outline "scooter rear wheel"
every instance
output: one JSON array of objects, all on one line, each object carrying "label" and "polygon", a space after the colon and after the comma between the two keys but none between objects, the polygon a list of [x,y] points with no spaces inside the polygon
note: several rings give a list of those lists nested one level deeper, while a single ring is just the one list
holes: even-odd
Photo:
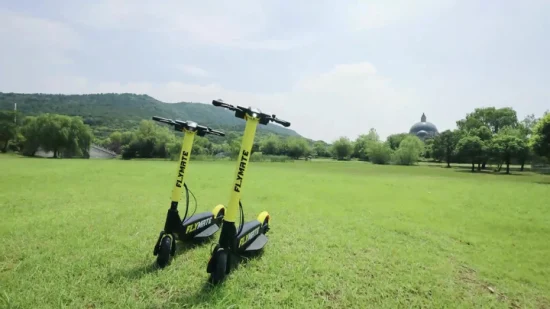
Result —
[{"label": "scooter rear wheel", "polygon": [[168,264],[170,257],[172,242],[172,240],[170,236],[166,235],[161,240],[159,246],[159,251],[157,257],[157,264],[160,268],[164,268]]}]

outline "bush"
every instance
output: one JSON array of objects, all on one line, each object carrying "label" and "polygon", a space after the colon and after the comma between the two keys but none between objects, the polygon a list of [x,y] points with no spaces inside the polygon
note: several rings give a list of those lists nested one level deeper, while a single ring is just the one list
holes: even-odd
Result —
[{"label": "bush", "polygon": [[401,142],[398,150],[392,154],[392,163],[400,165],[412,165],[418,162],[421,155],[423,151],[424,145],[422,141],[418,137],[411,135],[409,135]]},{"label": "bush", "polygon": [[388,164],[390,163],[391,155],[391,149],[387,144],[380,142],[371,142],[368,147],[366,151],[367,152],[367,156],[372,163],[377,164]]}]

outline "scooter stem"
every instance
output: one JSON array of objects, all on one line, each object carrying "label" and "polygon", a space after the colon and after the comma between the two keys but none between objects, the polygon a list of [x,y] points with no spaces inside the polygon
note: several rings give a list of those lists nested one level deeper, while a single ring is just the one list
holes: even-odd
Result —
[{"label": "scooter stem", "polygon": [[259,122],[259,118],[256,118],[246,115],[246,124],[239,153],[238,164],[235,173],[234,182],[231,189],[230,198],[229,202],[227,206],[226,213],[223,221],[235,223],[238,217],[239,203],[243,187],[243,183],[248,164],[249,163],[257,126]]},{"label": "scooter stem", "polygon": [[195,131],[191,131],[184,128],[183,130],[184,134],[179,160],[180,163],[176,175],[176,180],[173,187],[172,194],[171,198],[172,204],[171,208],[176,208],[181,196],[184,185],[184,181],[185,171],[187,167],[191,154],[193,144],[196,133]]}]

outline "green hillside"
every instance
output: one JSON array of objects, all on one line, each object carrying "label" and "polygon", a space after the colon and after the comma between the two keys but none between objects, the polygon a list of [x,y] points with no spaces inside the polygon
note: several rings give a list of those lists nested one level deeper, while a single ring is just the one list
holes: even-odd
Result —
[{"label": "green hillside", "polygon": [[[15,102],[19,112],[25,115],[34,115],[42,113],[52,113],[83,117],[85,123],[90,125],[97,137],[104,137],[117,130],[128,130],[136,127],[142,119],[149,119],[153,116],[158,116],[183,120],[192,120],[204,125],[227,131],[243,131],[245,122],[234,117],[232,113],[208,104],[183,102],[179,103],[165,103],[157,100],[147,95],[127,94],[93,94],[77,95],[43,94],[0,93],[0,110],[12,110]],[[270,124],[258,128],[259,133],[272,133],[289,136],[300,136],[296,132],[275,124]]]}]

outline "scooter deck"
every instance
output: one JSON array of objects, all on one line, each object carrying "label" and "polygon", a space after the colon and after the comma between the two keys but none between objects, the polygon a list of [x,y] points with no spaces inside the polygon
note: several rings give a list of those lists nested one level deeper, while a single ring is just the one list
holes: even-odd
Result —
[{"label": "scooter deck", "polygon": [[247,247],[246,246],[245,252],[256,251],[260,250],[265,246],[268,241],[268,239],[266,235],[264,234],[259,234],[253,242]]},{"label": "scooter deck", "polygon": [[219,229],[218,225],[214,224],[213,224],[206,229],[200,233],[194,236],[194,238],[206,238],[211,236],[216,233]]}]

